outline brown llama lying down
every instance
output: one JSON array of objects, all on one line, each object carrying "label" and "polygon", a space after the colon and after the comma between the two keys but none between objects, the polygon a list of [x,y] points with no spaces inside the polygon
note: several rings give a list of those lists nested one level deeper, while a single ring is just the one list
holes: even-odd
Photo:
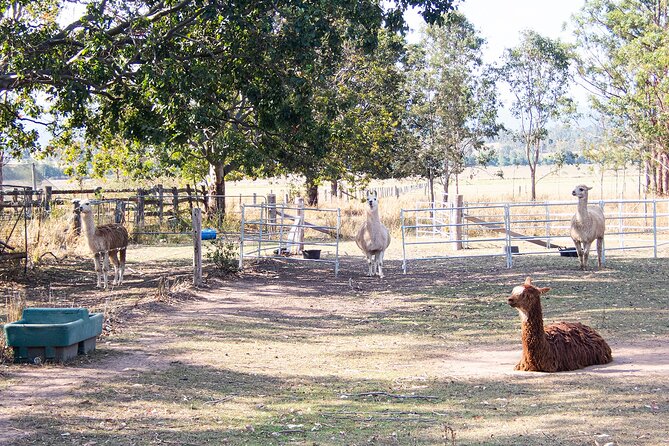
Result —
[{"label": "brown llama lying down", "polygon": [[517,309],[521,316],[523,353],[520,362],[516,365],[515,370],[528,371],[554,372],[574,370],[593,365],[604,364],[612,361],[611,349],[604,339],[593,329],[580,323],[561,322],[544,327],[540,296],[550,290],[550,288],[538,288],[533,285],[529,276],[523,284],[514,288],[508,300],[509,305]]}]

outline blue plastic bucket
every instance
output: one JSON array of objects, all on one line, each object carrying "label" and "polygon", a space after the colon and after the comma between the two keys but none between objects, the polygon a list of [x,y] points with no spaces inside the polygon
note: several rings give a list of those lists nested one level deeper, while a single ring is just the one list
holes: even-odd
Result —
[{"label": "blue plastic bucket", "polygon": [[201,230],[201,239],[203,240],[207,240],[216,239],[216,234],[217,236],[216,230],[211,228],[206,228]]}]

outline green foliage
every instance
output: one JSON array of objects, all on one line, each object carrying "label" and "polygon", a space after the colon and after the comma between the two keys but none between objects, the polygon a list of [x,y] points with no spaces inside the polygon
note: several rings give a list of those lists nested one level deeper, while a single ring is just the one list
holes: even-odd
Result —
[{"label": "green foliage", "polygon": [[215,265],[217,269],[226,274],[236,273],[239,269],[239,245],[221,238],[217,238],[211,242],[205,257]]},{"label": "green foliage", "polygon": [[451,12],[445,24],[441,27],[433,26],[428,27],[419,45],[413,49],[408,62],[416,64],[410,79],[411,99],[411,129],[420,142],[420,149],[408,156],[407,166],[415,174],[430,178],[440,177],[447,193],[449,181],[463,171],[469,158],[487,165],[493,157],[492,151],[484,145],[485,139],[496,135],[501,127],[496,121],[499,104],[496,96],[495,81],[489,68],[482,63],[482,48],[485,41],[463,15]]},{"label": "green foliage", "polygon": [[[224,192],[223,182],[227,174],[263,175],[294,170],[314,177],[322,171],[324,157],[331,151],[327,144],[332,136],[329,120],[344,101],[331,102],[333,82],[349,51],[369,54],[379,46],[379,31],[385,27],[391,34],[404,29],[403,11],[416,6],[430,23],[441,20],[441,14],[452,8],[452,0],[413,0],[398,2],[384,10],[375,0],[312,2],[297,0],[263,2],[244,0],[228,4],[213,1],[151,2],[69,2],[27,0],[19,3],[0,3],[0,105],[0,148],[17,153],[24,149],[37,150],[37,133],[24,124],[40,119],[57,136],[47,152],[61,155],[69,166],[68,173],[79,177],[118,172],[137,178],[183,173],[201,178],[215,168],[217,193]],[[59,15],[65,6],[79,10],[86,8],[81,18],[64,24]],[[344,107],[349,110],[361,105],[360,98]]]},{"label": "green foliage", "polygon": [[503,59],[503,65],[496,70],[501,79],[508,84],[514,97],[511,108],[512,114],[520,120],[520,128],[516,133],[517,139],[523,143],[527,160],[531,174],[531,200],[536,199],[536,167],[539,161],[541,144],[548,136],[547,125],[551,120],[573,113],[573,104],[567,93],[570,80],[570,67],[573,57],[573,51],[570,46],[559,41],[544,37],[533,31],[524,31],[521,35],[521,42],[517,47],[506,50]]},{"label": "green foliage", "polygon": [[577,41],[583,51],[579,64],[579,73],[596,94],[591,97],[592,106],[619,130],[610,138],[626,146],[633,152],[644,150],[648,171],[656,179],[653,183],[658,193],[669,193],[669,125],[669,15],[666,0],[588,0],[575,19]]}]

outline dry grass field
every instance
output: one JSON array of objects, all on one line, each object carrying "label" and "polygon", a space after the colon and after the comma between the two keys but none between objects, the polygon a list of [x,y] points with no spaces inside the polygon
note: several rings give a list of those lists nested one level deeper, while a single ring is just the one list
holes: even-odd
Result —
[{"label": "dry grass field", "polygon": [[[396,238],[385,265],[386,279],[367,278],[364,260],[352,241],[343,242],[340,274],[335,276],[330,265],[293,262],[287,259],[249,263],[241,273],[225,276],[206,263],[204,288],[191,287],[191,247],[169,245],[131,246],[125,285],[108,291],[96,290],[92,263],[78,247],[65,257],[46,256],[25,275],[8,265],[0,266],[1,314],[9,313],[10,295],[25,299],[27,306],[83,306],[106,314],[105,330],[94,353],[67,364],[0,364],[0,444],[23,445],[496,445],[656,446],[669,444],[669,261],[666,249],[656,259],[643,252],[612,256],[602,270],[579,272],[576,259],[552,254],[518,257],[510,270],[500,258],[460,259],[419,263],[404,276]],[[598,330],[613,348],[613,363],[557,374],[514,372],[521,350],[518,312],[506,304],[507,295],[529,275],[540,285],[554,288],[543,300],[545,321],[580,321]],[[467,200],[500,201],[517,192],[518,182],[505,172],[504,178],[476,176],[459,184]],[[576,183],[596,184],[582,169],[583,176],[544,177],[538,191],[550,191],[550,200],[571,200],[570,191]],[[422,198],[414,195],[404,203],[381,202],[385,220],[392,222],[393,212]],[[351,203],[346,224],[353,228],[362,204]],[[606,178],[607,198],[616,198],[615,181]],[[628,182],[626,195],[636,183]]]}]

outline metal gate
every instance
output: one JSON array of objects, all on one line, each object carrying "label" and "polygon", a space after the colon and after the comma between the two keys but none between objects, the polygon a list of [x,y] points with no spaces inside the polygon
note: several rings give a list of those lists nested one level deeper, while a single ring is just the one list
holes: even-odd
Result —
[{"label": "metal gate", "polygon": [[299,201],[297,205],[275,204],[243,205],[241,217],[240,250],[239,266],[242,270],[245,260],[254,258],[256,259],[279,258],[300,261],[326,263],[332,264],[336,275],[339,270],[339,245],[341,225],[341,216],[340,209],[326,209],[306,208]]}]

